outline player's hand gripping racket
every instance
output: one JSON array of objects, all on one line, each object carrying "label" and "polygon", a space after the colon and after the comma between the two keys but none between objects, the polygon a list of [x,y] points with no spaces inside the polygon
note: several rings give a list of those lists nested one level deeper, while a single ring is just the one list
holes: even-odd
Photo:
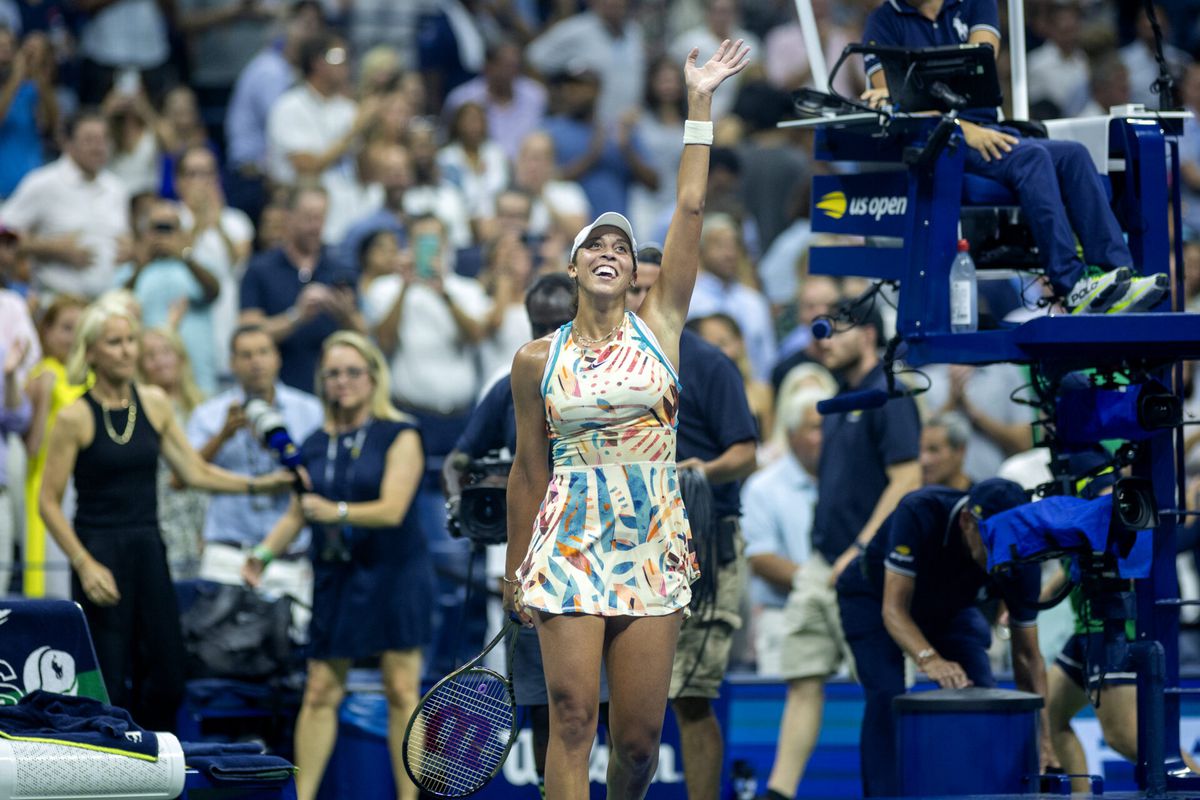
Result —
[{"label": "player's hand gripping racket", "polygon": [[[510,621],[479,655],[435,684],[419,703],[407,727],[403,744],[403,763],[410,777],[421,790],[436,797],[455,798],[465,797],[479,791],[499,772],[516,738],[517,722],[515,697],[512,685],[512,651],[518,625]],[[506,677],[480,665],[484,657],[507,637],[510,641]]]}]

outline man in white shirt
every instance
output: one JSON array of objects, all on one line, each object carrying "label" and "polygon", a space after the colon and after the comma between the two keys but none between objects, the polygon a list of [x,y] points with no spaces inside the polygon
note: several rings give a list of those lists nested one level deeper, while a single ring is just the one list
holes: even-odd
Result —
[{"label": "man in white shirt", "polygon": [[168,6],[155,0],[76,0],[72,5],[86,15],[79,34],[79,50],[83,57],[80,73],[80,98],[84,104],[99,104],[122,72],[133,71],[139,87],[145,82],[151,95],[156,96],[165,88],[169,72],[168,61],[170,50],[167,21],[163,9]]},{"label": "man in white shirt", "polygon": [[107,122],[102,116],[84,113],[68,122],[66,152],[58,160],[28,173],[0,210],[0,217],[5,225],[21,232],[21,251],[33,259],[35,284],[38,289],[52,293],[73,293],[92,298],[111,288],[119,252],[129,240],[128,198],[120,181],[104,169],[110,150]]},{"label": "man in white shirt", "polygon": [[1030,102],[1048,101],[1054,104],[1061,117],[1072,117],[1078,115],[1086,103],[1088,95],[1089,65],[1080,42],[1081,22],[1081,9],[1071,2],[1053,6],[1049,13],[1047,42],[1029,52],[1027,63]]},{"label": "man in white shirt", "polygon": [[[1131,102],[1143,104],[1147,109],[1159,109],[1159,97],[1152,91],[1152,86],[1159,76],[1159,67],[1155,56],[1153,29],[1145,12],[1140,8],[1136,17],[1137,38],[1119,50],[1119,57],[1128,70]],[[1192,60],[1188,53],[1171,44],[1172,34],[1168,15],[1162,6],[1156,4],[1156,13],[1163,35],[1163,53],[1170,73],[1178,85],[1187,66]]]},{"label": "man in white shirt", "polygon": [[724,312],[736,321],[740,329],[755,378],[766,381],[775,361],[776,343],[769,303],[762,293],[738,281],[738,268],[743,252],[738,224],[728,214],[711,214],[706,217],[701,238],[700,266],[689,312],[689,320]]},{"label": "man in white shirt", "polygon": [[199,146],[186,150],[176,163],[175,185],[181,201],[180,220],[182,228],[190,237],[193,258],[215,276],[221,288],[211,307],[213,350],[216,360],[215,366],[219,377],[229,375],[229,343],[239,316],[239,286],[253,243],[255,232],[252,222],[242,211],[227,206],[219,184],[216,159],[207,147]]},{"label": "man in white shirt", "polygon": [[409,228],[409,241],[414,257],[406,275],[384,275],[373,281],[364,298],[365,319],[391,363],[392,394],[401,408],[446,416],[469,412],[479,388],[476,347],[486,333],[482,322],[492,304],[479,282],[445,269],[448,246],[444,224],[434,216],[414,218]]},{"label": "man in white shirt", "polygon": [[343,94],[349,85],[350,74],[349,51],[344,41],[330,34],[320,34],[303,43],[300,52],[300,64],[304,79],[303,83],[285,92],[271,109],[267,127],[268,176],[279,185],[294,185],[298,179],[319,177],[332,196],[337,184],[355,180],[355,159],[360,135],[378,113],[379,103],[376,98],[364,103],[362,108]]},{"label": "man in white shirt", "polygon": [[630,13],[628,0],[589,0],[589,11],[580,13],[558,22],[527,46],[526,55],[531,65],[544,76],[565,72],[568,67],[590,69],[600,76],[601,89],[596,108],[596,118],[615,125],[630,108],[640,106],[644,91],[646,60],[643,30]]}]

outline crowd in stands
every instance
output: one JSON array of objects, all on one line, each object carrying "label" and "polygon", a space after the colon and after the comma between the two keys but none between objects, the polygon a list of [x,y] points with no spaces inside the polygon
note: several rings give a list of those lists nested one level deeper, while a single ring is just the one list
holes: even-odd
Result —
[{"label": "crowd in stands", "polygon": [[[103,295],[120,292],[142,320],[141,379],[165,390],[193,446],[208,460],[244,473],[266,474],[275,468],[248,431],[242,403],[256,396],[280,406],[297,442],[321,424],[321,406],[312,395],[323,340],[339,329],[368,334],[389,360],[392,400],[421,424],[426,476],[412,509],[444,575],[461,575],[470,554],[447,534],[440,471],[473,406],[531,335],[523,301],[527,287],[541,273],[564,270],[572,237],[601,211],[625,212],[642,242],[662,240],[671,214],[686,111],[681,63],[693,45],[705,59],[723,38],[745,38],[753,64],[713,98],[716,126],[698,280],[690,311],[697,331],[737,363],[760,431],[759,472],[744,485],[744,526],[754,581],[746,602],[753,625],[734,655],[737,663],[780,674],[784,610],[793,579],[815,552],[809,537],[822,460],[816,401],[835,392],[854,358],[831,360],[831,347],[812,340],[808,325],[867,284],[806,275],[807,249],[824,241],[810,232],[810,178],[830,166],[813,160],[811,136],[775,127],[792,114],[789,91],[812,81],[792,0],[0,0],[0,592],[69,597],[69,565],[45,534],[35,503],[49,428],[58,410],[82,394],[63,369],[81,309]],[[1153,33],[1138,4],[1101,0],[1030,0],[1026,5],[1030,101],[1036,119],[1100,114],[1128,102],[1158,108]],[[1008,400],[1027,380],[1020,367],[927,368],[931,386],[918,405],[927,425],[905,481],[965,486],[1000,473],[1005,461],[1034,447],[1031,410]],[[173,576],[239,582],[244,553],[260,543],[288,504],[276,496],[216,497],[186,490],[164,465],[158,483],[160,522]],[[1200,18],[1194,0],[1164,0],[1158,11],[1179,104],[1200,115]],[[1200,124],[1189,119],[1181,145],[1185,270],[1189,306],[1200,310]],[[813,1],[830,65],[881,0]],[[303,531],[263,581],[310,598]],[[1014,281],[981,299],[983,325],[1023,312],[1039,293]],[[865,87],[861,61],[849,59],[833,85],[855,97]],[[443,612],[461,598],[459,580],[439,588]],[[882,302],[883,319],[876,346],[893,328]],[[1008,52],[998,62],[1006,83]]]}]

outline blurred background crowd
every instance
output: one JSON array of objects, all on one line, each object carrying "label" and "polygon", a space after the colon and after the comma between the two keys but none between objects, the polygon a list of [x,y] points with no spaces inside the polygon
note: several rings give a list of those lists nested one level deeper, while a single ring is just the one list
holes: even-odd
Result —
[{"label": "blurred background crowd", "polygon": [[[775,126],[793,115],[789,91],[812,82],[793,0],[0,0],[0,355],[5,393],[0,418],[0,593],[69,596],[69,569],[41,526],[34,501],[49,427],[57,410],[80,394],[61,370],[82,308],[105,293],[122,292],[143,320],[142,379],[165,388],[198,451],[244,472],[268,473],[271,461],[253,449],[240,403],[256,395],[280,404],[298,441],[320,422],[312,397],[321,341],[340,328],[368,333],[390,360],[392,399],[421,423],[427,474],[413,509],[448,581],[441,607],[453,610],[468,561],[465,544],[447,534],[440,469],[477,400],[531,335],[524,294],[537,275],[564,270],[573,235],[601,211],[624,212],[642,242],[662,241],[671,212],[686,109],[681,64],[692,45],[706,58],[723,38],[744,38],[752,47],[752,66],[718,93],[701,269],[692,309],[697,331],[737,363],[760,431],[759,466],[793,458],[816,496],[819,449],[807,408],[787,398],[814,385],[831,394],[844,364],[809,336],[809,323],[867,285],[807,276],[810,202],[810,175],[830,166],[813,161],[811,135]],[[1092,115],[1129,102],[1158,108],[1151,29],[1136,4],[1102,0],[1030,0],[1026,5],[1031,115],[1040,119]],[[1031,411],[1006,400],[1028,380],[1020,368],[932,368],[921,411],[939,417],[919,456],[924,483],[975,481],[996,475],[1003,461],[1034,446]],[[181,489],[164,466],[159,484],[161,525],[174,577],[237,581],[241,557],[221,563],[214,552],[257,545],[284,508],[265,498],[214,498]],[[1200,2],[1171,0],[1158,7],[1179,103],[1200,115]],[[1184,264],[1189,304],[1200,308],[1200,127],[1192,120],[1183,139]],[[827,62],[832,65],[880,0],[813,1]],[[1023,312],[1040,291],[1018,282],[990,282],[981,325]],[[800,564],[810,551],[802,525],[791,525],[768,550]],[[753,617],[782,603],[780,587],[759,578],[747,601]],[[863,90],[862,62],[851,58],[836,77],[837,90],[848,97]],[[734,659],[745,668],[756,662],[753,636],[746,636]],[[259,325],[268,335],[230,339],[245,324]],[[1007,87],[1008,50],[998,60]],[[441,618],[452,637],[455,616]]]}]

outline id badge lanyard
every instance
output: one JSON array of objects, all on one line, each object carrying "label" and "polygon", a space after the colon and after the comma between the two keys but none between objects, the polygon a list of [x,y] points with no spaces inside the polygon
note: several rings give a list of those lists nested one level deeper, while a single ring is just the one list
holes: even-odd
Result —
[{"label": "id badge lanyard", "polygon": [[[335,476],[340,436],[331,435],[327,445],[327,458],[324,469],[324,479],[326,491],[333,495],[342,495],[347,501],[353,486],[358,457],[360,457],[371,422],[369,419],[357,432],[350,444],[349,459],[343,479],[343,492],[335,492]],[[339,526],[325,525],[325,544],[321,554],[321,559],[327,561],[350,561],[351,555],[348,544],[351,538],[351,525],[343,524]]]}]

